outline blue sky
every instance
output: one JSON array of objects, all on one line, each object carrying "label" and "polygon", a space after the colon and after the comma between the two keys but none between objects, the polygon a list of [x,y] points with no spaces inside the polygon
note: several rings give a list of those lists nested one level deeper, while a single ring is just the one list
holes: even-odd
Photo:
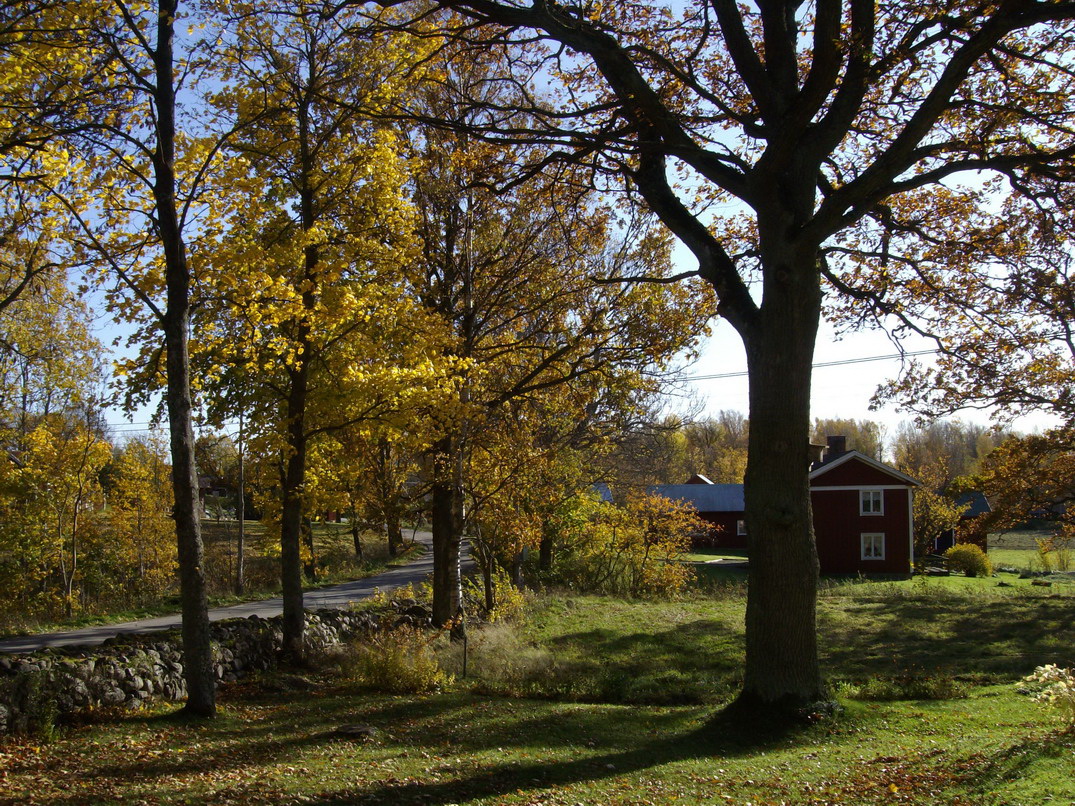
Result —
[{"label": "blue sky", "polygon": [[[869,410],[870,400],[878,386],[899,374],[900,360],[890,359],[816,368],[812,379],[812,417],[868,419],[882,423],[892,436],[899,423],[912,417],[890,404],[877,411]],[[885,334],[879,331],[864,331],[837,339],[832,327],[822,322],[815,354],[815,364],[820,364],[879,356],[892,356],[898,351]],[[739,337],[728,323],[717,322],[698,362],[687,371],[688,376],[746,372],[746,357]],[[747,377],[740,376],[692,382],[690,387],[704,404],[707,413],[726,409],[747,412]],[[1017,419],[1013,425],[1017,430],[1028,432],[1047,428],[1055,424],[1055,419],[1043,413]],[[956,416],[963,421],[990,424],[989,412],[967,410]],[[905,343],[904,349],[909,351],[928,350],[933,345],[924,340]]]}]

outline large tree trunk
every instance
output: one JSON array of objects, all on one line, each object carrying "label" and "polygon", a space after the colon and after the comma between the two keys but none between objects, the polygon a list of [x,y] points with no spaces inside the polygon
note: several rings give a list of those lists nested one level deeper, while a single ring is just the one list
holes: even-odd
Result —
[{"label": "large tree trunk", "polygon": [[187,692],[186,711],[203,716],[215,715],[215,692],[216,680],[212,659],[202,543],[198,513],[197,473],[194,458],[194,438],[191,415],[192,408],[187,357],[187,321],[185,313],[174,317],[170,300],[165,324],[167,359],[167,403],[173,471],[174,513],[177,537],[181,595],[183,660]]},{"label": "large tree trunk", "polygon": [[538,567],[541,572],[548,572],[552,570],[553,561],[554,541],[553,531],[547,524],[543,526],[543,530],[539,546],[539,556]]},{"label": "large tree trunk", "polygon": [[282,654],[285,660],[291,663],[302,663],[304,659],[304,620],[301,551],[303,504],[303,493],[307,447],[304,418],[306,402],[307,371],[304,360],[291,373],[291,387],[287,409],[287,430],[289,454],[285,468],[282,491],[281,538],[281,576],[283,607],[282,620],[283,641]]},{"label": "large tree trunk", "polygon": [[456,471],[457,463],[458,441],[450,437],[445,437],[437,442],[433,450],[433,481],[431,493],[432,505],[431,525],[434,561],[432,619],[434,626],[443,627],[454,620],[462,608],[460,559],[460,549],[462,526],[462,487]]},{"label": "large tree trunk", "polygon": [[214,716],[216,681],[212,659],[202,543],[198,513],[198,488],[194,452],[189,364],[189,273],[176,205],[174,163],[175,109],[172,41],[177,2],[165,0],[159,6],[157,48],[155,52],[157,124],[158,142],[153,161],[155,175],[154,198],[161,241],[164,250],[167,303],[162,322],[166,355],[166,403],[168,415],[181,596],[183,658],[187,695],[186,711],[201,716]]},{"label": "large tree trunk", "polygon": [[[312,330],[309,318],[317,307],[319,251],[315,243],[304,246],[302,281],[297,286],[305,315],[296,325],[293,341],[301,350],[288,374],[289,383],[286,414],[286,434],[289,453],[285,470],[282,493],[281,534],[282,630],[282,656],[288,662],[300,664],[305,661],[301,546],[306,461],[307,457],[306,409],[309,395]],[[315,191],[310,178],[313,174],[309,127],[309,107],[303,104],[298,110],[301,156],[300,221],[303,233],[309,233],[317,223],[315,208]]]},{"label": "large tree trunk", "polygon": [[245,581],[245,475],[244,438],[244,414],[240,411],[239,420],[238,463],[238,487],[237,510],[238,530],[236,552],[235,587],[235,595],[240,596],[244,593]]},{"label": "large tree trunk", "polygon": [[740,701],[792,709],[823,699],[824,692],[817,652],[816,629],[816,599],[818,560],[813,536],[809,489],[809,413],[812,359],[820,307],[819,281],[813,253],[797,254],[790,246],[769,247],[765,257],[776,265],[766,267],[765,296],[759,320],[743,333],[748,357],[750,397],[750,428],[745,493],[746,518],[750,540],[749,586],[746,620],[746,669]]},{"label": "large tree trunk", "polygon": [[401,548],[403,540],[400,519],[399,493],[396,483],[391,444],[386,440],[382,439],[378,445],[377,462],[381,488],[381,504],[383,508],[389,557],[396,557]]}]

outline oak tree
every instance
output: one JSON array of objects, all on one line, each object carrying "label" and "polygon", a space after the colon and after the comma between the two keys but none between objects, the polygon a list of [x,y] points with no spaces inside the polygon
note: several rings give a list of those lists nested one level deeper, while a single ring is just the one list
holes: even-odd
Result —
[{"label": "oak tree", "polygon": [[443,54],[431,61],[425,82],[400,101],[429,125],[410,127],[412,153],[421,166],[413,182],[421,246],[419,299],[448,326],[445,352],[458,364],[458,384],[433,417],[435,437],[429,452],[434,563],[433,623],[445,624],[460,613],[459,545],[465,526],[466,497],[494,486],[466,476],[487,435],[493,445],[499,422],[516,418],[524,422],[548,394],[573,411],[576,423],[588,422],[602,390],[638,388],[655,383],[651,374],[670,354],[688,348],[709,313],[684,304],[685,289],[608,282],[610,277],[667,276],[669,243],[644,215],[618,215],[570,171],[549,171],[524,184],[510,184],[515,164],[534,151],[471,136],[484,107],[510,101],[503,87],[514,79],[486,54],[468,53],[469,62]]},{"label": "oak tree", "polygon": [[745,492],[751,555],[743,703],[796,707],[826,695],[815,644],[817,562],[812,536],[808,486],[811,366],[824,292],[853,301],[864,316],[899,312],[875,276],[907,265],[913,275],[925,251],[945,270],[959,274],[965,251],[950,245],[968,211],[984,210],[976,183],[982,172],[1017,183],[1043,173],[1062,177],[1073,148],[1069,124],[1073,74],[1065,61],[1072,48],[1074,4],[1049,0],[1010,0],[1004,3],[946,2],[915,4],[858,0],[764,0],[747,7],[728,0],[599,3],[508,0],[441,0],[464,20],[445,34],[484,53],[499,47],[513,74],[514,101],[486,106],[470,135],[535,146],[524,173],[561,160],[590,170],[593,183],[621,184],[649,207],[686,246],[719,297],[719,313],[743,338],[750,375],[750,440]]},{"label": "oak tree", "polygon": [[984,458],[975,472],[956,481],[959,489],[981,491],[990,503],[991,512],[983,518],[983,526],[989,530],[1004,531],[1017,528],[1033,518],[1048,521],[1063,527],[1070,533],[1075,522],[1075,434],[1068,426],[1030,435],[1012,435]]}]

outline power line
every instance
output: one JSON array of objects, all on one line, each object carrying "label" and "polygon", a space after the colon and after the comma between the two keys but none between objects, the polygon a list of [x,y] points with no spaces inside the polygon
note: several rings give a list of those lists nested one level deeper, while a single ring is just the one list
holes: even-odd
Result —
[{"label": "power line", "polygon": [[[936,349],[898,353],[887,355],[870,356],[816,363],[812,364],[812,368],[816,369],[879,361],[899,359],[934,354],[938,352]],[[748,375],[747,370],[733,372],[692,376],[688,376],[683,380],[692,381],[717,380],[738,377],[744,377]]]},{"label": "power line", "polygon": [[[873,362],[901,359],[936,354],[939,350],[933,349],[906,352],[844,359],[811,364],[813,369],[827,368]],[[691,376],[684,377],[685,381],[701,381],[727,379],[747,376],[749,371],[744,370],[733,372]],[[138,428],[130,426],[152,426],[152,422],[136,422],[134,423],[108,423],[109,427],[121,433],[135,433],[153,431],[153,427]],[[211,426],[195,424],[195,428],[207,428]]]},{"label": "power line", "polygon": [[[150,422],[139,423],[139,422],[132,423],[122,422],[117,423],[107,422],[105,424],[109,429],[116,433],[124,434],[129,433],[148,433],[157,431],[162,432],[166,432],[168,428],[167,421],[155,425]],[[194,430],[218,430],[217,426],[201,423],[193,423]],[[225,428],[219,428],[223,431],[230,434]]]}]

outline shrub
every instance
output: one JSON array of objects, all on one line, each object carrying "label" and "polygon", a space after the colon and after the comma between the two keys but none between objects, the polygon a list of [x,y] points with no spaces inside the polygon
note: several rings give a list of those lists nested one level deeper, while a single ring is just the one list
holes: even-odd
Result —
[{"label": "shrub", "polygon": [[433,633],[409,627],[382,631],[351,645],[350,650],[341,657],[340,664],[343,673],[361,685],[375,691],[397,694],[424,693],[438,690],[450,684],[453,678],[440,667],[433,645],[440,637],[440,633]]},{"label": "shrub", "polygon": [[463,580],[463,590],[468,618],[491,622],[518,620],[525,610],[527,603],[526,593],[514,585],[506,572],[497,565],[488,576],[492,588],[494,604],[491,610],[486,608],[485,580],[483,575],[466,575]]},{"label": "shrub", "polygon": [[1044,571],[1048,572],[1054,570],[1065,572],[1071,570],[1072,564],[1071,552],[1072,534],[1062,534],[1036,539],[1036,553]]},{"label": "shrub", "polygon": [[621,505],[584,497],[572,499],[570,511],[557,517],[555,575],[543,579],[547,584],[564,585],[572,589],[635,597],[673,595],[683,592],[694,577],[693,569],[679,562],[679,557],[689,548],[692,534],[709,528],[689,504],[651,495],[634,495]]},{"label": "shrub", "polygon": [[966,543],[952,546],[945,553],[950,569],[956,571],[961,571],[969,577],[987,577],[993,575],[993,565],[984,551],[975,544]]},{"label": "shrub", "polygon": [[380,611],[392,608],[399,609],[401,605],[418,603],[423,606],[431,607],[432,599],[432,588],[430,583],[426,582],[415,586],[410,583],[388,591],[378,588],[369,596],[360,602],[353,603],[351,607],[367,610]]},{"label": "shrub", "polygon": [[1032,699],[1036,702],[1052,706],[1060,710],[1063,719],[1067,722],[1069,729],[1075,730],[1075,669],[1064,669],[1052,664],[1036,667],[1034,673],[1023,679],[1022,683],[1031,687]]},{"label": "shrub", "polygon": [[[550,651],[527,642],[520,634],[516,626],[507,621],[500,621],[470,631],[466,647],[467,678],[478,692],[520,696],[543,695],[550,682],[556,680],[562,671]],[[441,648],[442,665],[458,676],[462,675],[464,646],[454,641],[450,646]]]},{"label": "shrub", "polygon": [[387,596],[387,601],[394,606],[414,601],[423,606],[431,607],[433,595],[431,583],[423,582],[416,585],[409,583],[393,590]]}]

